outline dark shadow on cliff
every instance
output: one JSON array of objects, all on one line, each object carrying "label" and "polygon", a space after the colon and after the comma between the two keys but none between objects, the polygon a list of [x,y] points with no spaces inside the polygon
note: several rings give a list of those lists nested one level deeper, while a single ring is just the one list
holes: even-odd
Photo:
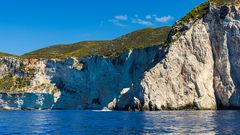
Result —
[{"label": "dark shadow on cliff", "polygon": [[[144,72],[148,71],[164,59],[168,48],[163,48],[159,46],[152,47],[141,49],[134,49],[131,53],[125,52],[117,58],[106,59],[102,57],[98,56],[93,56],[88,58],[80,59],[80,63],[84,63],[83,69],[81,71],[74,69],[68,69],[67,67],[73,64],[71,60],[68,62],[64,61],[52,62],[54,61],[49,61],[46,68],[53,68],[56,70],[54,72],[50,73],[52,77],[52,82],[62,93],[58,101],[54,106],[53,109],[102,109],[103,107],[107,107],[108,103],[109,103],[115,99],[124,99],[124,106],[118,106],[118,102],[114,109],[119,110],[126,110],[133,109],[142,110],[142,105],[144,104],[143,89],[140,84],[140,83],[143,78]],[[111,85],[113,83],[116,87],[105,87],[94,89],[90,87],[99,86],[93,83],[94,81],[88,78],[95,74],[97,74],[96,83],[102,83],[103,86],[107,85]],[[93,71],[93,63],[96,66],[104,66],[100,69],[106,68],[106,71],[98,71],[100,70]],[[119,98],[119,94],[125,88],[130,88],[130,90]],[[140,99],[141,104],[136,106],[134,103],[134,97]],[[110,80],[111,76],[113,78],[112,82],[107,82],[104,80]],[[105,97],[101,94],[104,92],[109,92]],[[69,80],[75,80],[74,84],[68,84],[72,81]],[[93,73],[87,73],[82,76],[87,70]],[[119,71],[120,72],[113,73],[113,71]],[[85,82],[81,82],[84,77]],[[71,74],[73,76],[68,76],[67,74]],[[107,67],[111,65],[111,68]],[[65,73],[61,72],[65,70]],[[86,100],[84,104],[82,102]],[[108,71],[111,69],[112,71]]]},{"label": "dark shadow on cliff", "polygon": [[[239,40],[237,44],[234,40],[234,38],[240,38],[233,35],[236,31],[236,29],[234,29],[224,26],[223,24],[227,22],[226,17],[232,9],[230,9],[226,6],[223,6],[217,9],[210,9],[213,10],[210,14],[205,16],[204,17],[203,21],[208,25],[210,29],[209,30],[211,45],[213,53],[214,63],[214,77],[218,76],[221,80],[221,81],[228,91],[235,91],[229,101],[230,106],[224,106],[219,95],[222,93],[218,93],[216,89],[215,90],[215,96],[217,104],[217,109],[239,109],[240,103],[240,94],[239,90],[240,86],[240,78],[239,74],[240,68],[236,62],[237,62],[240,57],[238,50],[239,46]],[[225,58],[226,56],[230,63],[230,74],[236,89],[237,90],[233,90],[231,84],[229,84],[229,80],[225,75],[227,71],[221,71],[222,69],[220,68],[225,68],[226,65],[223,65],[223,63],[217,62],[221,59]],[[228,53],[229,54],[224,57],[221,55],[222,51],[224,51],[224,45],[226,33],[227,33],[227,45]],[[214,84],[214,88],[216,88],[217,87],[215,83]]]},{"label": "dark shadow on cliff", "polygon": [[156,110],[156,108],[150,104],[149,103],[149,108],[143,108],[144,102],[144,90],[142,86],[141,85],[141,81],[142,81],[144,77],[144,73],[147,72],[154,67],[164,59],[168,51],[168,47],[163,47],[155,46],[157,47],[147,48],[143,49],[148,53],[152,52],[155,53],[148,56],[151,57],[151,61],[148,62],[147,65],[144,66],[147,67],[143,70],[138,70],[140,65],[136,63],[132,64],[132,66],[129,71],[133,76],[132,77],[133,82],[131,83],[133,84],[128,92],[121,96],[120,101],[123,100],[126,102],[122,103],[117,103],[117,108],[114,109],[119,110],[132,110],[134,111],[139,110],[143,111],[144,110]]}]

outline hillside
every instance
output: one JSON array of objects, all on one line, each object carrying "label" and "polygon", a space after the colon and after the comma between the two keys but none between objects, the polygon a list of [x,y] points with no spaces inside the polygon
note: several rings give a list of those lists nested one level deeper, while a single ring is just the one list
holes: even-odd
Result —
[{"label": "hillside", "polygon": [[136,31],[125,35],[113,40],[97,41],[87,41],[70,44],[64,45],[60,45],[52,46],[31,52],[23,55],[22,57],[27,58],[65,58],[70,56],[79,57],[87,57],[92,55],[96,55],[108,57],[113,57],[117,56],[122,52],[129,49],[150,47],[156,45],[160,45],[160,44],[165,42],[168,35],[171,29],[171,27],[163,27],[159,28],[148,28]]},{"label": "hillside", "polygon": [[9,56],[14,56],[14,55],[6,53],[0,52],[0,57]]},{"label": "hillside", "polygon": [[[86,41],[69,44],[65,44],[52,46],[27,53],[19,57],[26,58],[58,58],[63,59],[69,57],[88,57],[93,55],[97,55],[107,57],[117,57],[121,53],[126,50],[132,49],[145,48],[150,47],[155,45],[159,45],[167,41],[170,43],[175,40],[186,31],[198,20],[202,18],[205,14],[209,12],[209,2],[214,3],[220,5],[239,2],[239,0],[209,0],[203,3],[196,7],[186,15],[175,23],[172,28],[170,27],[152,28],[148,28],[136,31],[125,35],[120,37],[113,40],[91,41]],[[0,53],[0,56],[12,56],[12,55],[4,53]]]}]

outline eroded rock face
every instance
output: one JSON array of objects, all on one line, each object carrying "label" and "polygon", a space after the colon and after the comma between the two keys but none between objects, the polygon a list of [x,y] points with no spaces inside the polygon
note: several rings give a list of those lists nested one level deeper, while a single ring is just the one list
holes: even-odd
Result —
[{"label": "eroded rock face", "polygon": [[20,93],[14,94],[0,93],[0,108],[3,109],[9,110],[10,109],[16,110],[21,109],[52,109],[54,102],[54,98],[52,94],[46,93]]},{"label": "eroded rock face", "polygon": [[221,108],[235,107],[239,107],[240,103],[239,92],[240,68],[239,64],[240,60],[240,12],[239,7],[233,5],[218,7],[214,5],[210,5],[210,11],[203,19],[195,23],[192,28],[182,35],[182,36],[170,45],[169,52],[164,60],[156,65],[156,66],[145,73],[145,76],[141,83],[143,87],[145,101],[144,106],[150,109],[181,108],[187,105],[193,106],[199,109],[215,109],[217,105]]},{"label": "eroded rock face", "polygon": [[189,30],[175,42],[172,44],[166,57],[162,62],[157,64],[156,66],[145,73],[144,78],[141,83],[143,88],[145,97],[145,101],[144,106],[152,110],[159,110],[168,108],[177,109],[186,108],[189,106],[201,109],[215,109],[216,107],[213,84],[213,72],[214,67],[213,56],[211,48],[211,44],[209,39],[209,35],[206,28],[204,23],[201,21],[197,23]]},{"label": "eroded rock face", "polygon": [[[238,6],[226,6],[219,8],[212,6],[210,10],[212,11],[205,17],[205,22],[206,20],[209,31],[212,48],[214,55],[214,60],[215,64],[214,69],[214,87],[216,94],[217,101],[218,101],[220,106],[225,107],[239,107],[239,90],[240,68],[239,64],[240,60],[240,29],[239,31],[240,25],[240,11]],[[224,19],[221,14],[220,17],[217,13],[223,10],[228,12],[224,13]]]},{"label": "eroded rock face", "polygon": [[[153,110],[176,109],[212,109],[233,107],[240,108],[240,11],[238,5],[230,5],[219,7],[211,4],[209,11],[203,18],[197,21],[192,26],[181,31],[180,37],[175,39],[167,48],[162,48],[158,46],[154,47],[129,51],[121,54],[120,58],[110,59],[97,56],[93,56],[88,58],[70,58],[66,60],[35,60],[37,59],[24,60],[11,57],[0,58],[0,89],[2,93],[0,97],[0,108],[21,109],[101,109],[105,107],[117,110]],[[7,82],[11,82],[10,86]]]},{"label": "eroded rock face", "polygon": [[[10,101],[15,100],[15,95],[21,95],[25,93],[31,93],[36,96],[38,96],[34,93],[52,94],[53,99],[52,105],[48,108],[45,106],[38,108],[45,109],[100,109],[107,107],[114,109],[118,108],[117,104],[124,104],[120,109],[125,109],[128,104],[133,101],[141,107],[140,100],[129,97],[126,103],[120,97],[125,94],[129,94],[128,91],[122,92],[122,90],[126,88],[132,92],[132,87],[136,87],[132,84],[137,84],[145,71],[163,59],[165,52],[165,50],[157,46],[151,48],[141,49],[123,53],[118,59],[108,59],[98,56],[94,56],[87,58],[71,58],[64,60],[36,60],[32,59],[28,60],[23,60],[15,58],[2,58],[1,60],[2,74],[2,82],[5,78],[17,83],[11,84],[11,83],[6,86],[0,86],[2,92],[6,92],[9,96],[9,100],[6,96],[2,101]],[[27,98],[21,102],[28,102],[29,108],[33,108],[34,100],[29,104],[31,98]],[[17,105],[3,102],[6,109],[7,108],[15,108]],[[24,104],[24,106],[19,105],[21,107],[26,109],[28,104]],[[24,83],[20,86],[17,80]],[[44,97],[43,101],[50,101]]]}]

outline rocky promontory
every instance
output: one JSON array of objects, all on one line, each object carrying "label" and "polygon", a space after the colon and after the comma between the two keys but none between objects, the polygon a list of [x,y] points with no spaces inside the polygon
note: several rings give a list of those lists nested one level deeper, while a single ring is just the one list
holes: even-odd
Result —
[{"label": "rocky promontory", "polygon": [[[78,51],[71,52],[72,57],[62,58],[49,57],[41,58],[33,57],[37,56],[38,52],[30,53],[30,57],[0,56],[0,109],[101,109],[105,107],[112,110],[170,110],[193,109],[213,109],[240,108],[240,9],[239,0],[223,3],[213,1],[207,2],[197,7],[191,12],[173,26],[170,33],[166,31],[168,36],[166,42],[157,42],[146,47],[145,44],[136,48],[122,47],[128,43],[133,44],[134,39],[138,40],[137,44],[144,42],[143,38],[156,39],[151,37],[152,34],[141,36],[135,33],[135,36],[140,38],[128,38],[132,36],[121,37],[120,40],[101,42],[101,44],[108,44],[107,48],[117,44],[122,45],[121,49],[115,48],[110,51],[121,50],[116,53],[108,57],[100,53],[89,56]],[[75,55],[79,53],[83,54],[78,57]],[[145,43],[150,44],[150,39]],[[88,45],[93,45],[93,43],[88,43]]]}]

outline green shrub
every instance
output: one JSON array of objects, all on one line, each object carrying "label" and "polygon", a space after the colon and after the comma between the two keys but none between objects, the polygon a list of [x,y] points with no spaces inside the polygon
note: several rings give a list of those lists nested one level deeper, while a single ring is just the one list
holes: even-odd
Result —
[{"label": "green shrub", "polygon": [[1,79],[0,80],[0,88],[1,92],[3,90],[9,90],[13,87],[12,86],[14,83],[13,77],[10,75],[8,75],[6,76]]}]

